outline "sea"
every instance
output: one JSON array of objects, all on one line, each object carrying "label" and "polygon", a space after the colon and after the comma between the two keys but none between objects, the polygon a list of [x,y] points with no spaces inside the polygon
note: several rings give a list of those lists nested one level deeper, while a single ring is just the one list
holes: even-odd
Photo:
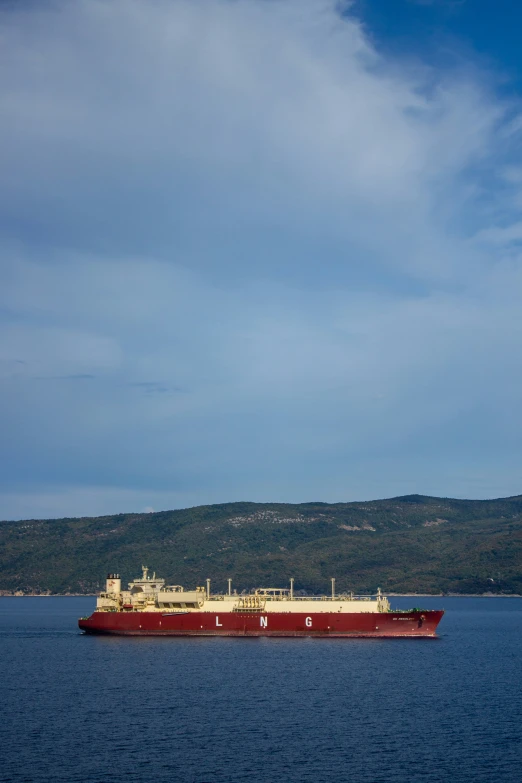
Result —
[{"label": "sea", "polygon": [[5,783],[265,783],[437,783],[520,783],[522,779],[522,598],[391,598],[393,607],[445,608],[446,612],[435,639],[325,639],[151,638],[86,636],[77,631],[77,618],[91,613],[96,599],[89,597],[0,597],[0,782]]}]

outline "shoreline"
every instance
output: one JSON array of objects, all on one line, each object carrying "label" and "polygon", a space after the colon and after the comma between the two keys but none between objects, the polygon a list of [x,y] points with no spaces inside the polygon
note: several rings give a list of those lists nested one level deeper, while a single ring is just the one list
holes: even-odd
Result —
[{"label": "shoreline", "polygon": [[20,592],[9,593],[9,592],[4,591],[0,593],[0,599],[7,597],[11,598],[14,597],[20,598],[33,597],[48,598],[53,597],[67,597],[65,598],[74,597],[97,597],[96,593],[91,594],[81,593],[62,593],[58,594],[46,593],[25,593],[21,594]]},{"label": "shoreline", "polygon": [[425,593],[421,594],[413,593],[384,593],[388,597],[414,597],[421,598],[426,597],[435,598],[458,597],[465,598],[463,597],[498,598],[521,598],[522,594],[492,593],[491,592],[478,594],[460,593],[447,592],[449,593],[441,593],[431,594]]},{"label": "shoreline", "polygon": [[[448,592],[449,593],[394,593],[382,593],[389,598],[451,598],[455,597],[464,598],[522,598],[522,594],[491,593],[491,592],[476,594],[468,594]],[[0,598],[24,598],[31,597],[48,598],[63,597],[67,598],[74,597],[89,597],[96,598],[98,593],[59,593],[55,594],[47,593],[20,593],[19,591],[11,593],[3,590],[0,594]]]}]

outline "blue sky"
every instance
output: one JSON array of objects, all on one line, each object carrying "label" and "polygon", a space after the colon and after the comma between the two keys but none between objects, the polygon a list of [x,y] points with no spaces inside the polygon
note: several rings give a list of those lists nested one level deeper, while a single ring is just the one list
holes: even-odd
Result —
[{"label": "blue sky", "polygon": [[0,518],[46,517],[164,509],[227,501],[346,501],[414,493],[481,498],[521,493],[522,203],[522,59],[516,37],[522,11],[504,0],[362,0],[341,4],[324,0],[83,0],[1,5],[0,246]]}]

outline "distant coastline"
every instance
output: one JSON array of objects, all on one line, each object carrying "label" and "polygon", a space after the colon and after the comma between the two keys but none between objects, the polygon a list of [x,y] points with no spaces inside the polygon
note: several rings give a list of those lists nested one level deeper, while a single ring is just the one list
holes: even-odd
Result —
[{"label": "distant coastline", "polygon": [[19,591],[14,592],[2,591],[0,593],[0,598],[9,597],[40,597],[44,598],[55,597],[96,597],[97,593],[33,593],[29,592],[23,593]]},{"label": "distant coastline", "polygon": [[193,584],[209,575],[214,586],[224,586],[231,576],[235,587],[288,583],[293,576],[297,587],[316,595],[329,589],[331,577],[337,577],[336,588],[339,593],[351,591],[358,595],[374,592],[381,585],[390,596],[428,596],[520,596],[522,592],[522,496],[480,501],[411,495],[374,501],[335,503],[312,502],[296,504],[238,502],[158,512],[42,520],[5,521],[0,523],[0,595],[92,595],[101,589],[105,573],[115,570],[130,579],[146,564],[155,572],[182,585]]},{"label": "distant coastline", "polygon": [[420,598],[425,597],[435,598],[436,597],[441,598],[452,597],[473,597],[502,598],[521,598],[522,594],[504,593],[494,593],[490,592],[478,593],[460,593],[448,592],[446,593],[384,593],[389,597],[416,597]]},{"label": "distant coastline", "polygon": [[[446,593],[400,593],[384,592],[387,597],[393,598],[397,597],[402,598],[450,598],[456,597],[463,598],[478,598],[522,598],[522,594],[493,593],[489,592],[481,593],[454,593],[450,592]],[[1,591],[0,598],[11,597],[40,597],[44,598],[55,597],[96,597],[97,593],[26,593]]]}]

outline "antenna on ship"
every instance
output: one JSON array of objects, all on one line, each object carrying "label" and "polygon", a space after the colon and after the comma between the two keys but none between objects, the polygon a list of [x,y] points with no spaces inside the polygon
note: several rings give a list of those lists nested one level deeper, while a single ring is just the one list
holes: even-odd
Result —
[{"label": "antenna on ship", "polygon": [[331,579],[332,589],[332,601],[335,600],[335,578],[333,578]]},{"label": "antenna on ship", "polygon": [[294,578],[290,578],[290,600],[293,600],[293,594]]},{"label": "antenna on ship", "polygon": [[231,593],[231,589],[232,579],[230,578],[228,578],[228,594],[230,597]]},{"label": "antenna on ship", "polygon": [[211,598],[210,597],[210,579],[207,578],[206,581],[206,585],[207,599]]}]

